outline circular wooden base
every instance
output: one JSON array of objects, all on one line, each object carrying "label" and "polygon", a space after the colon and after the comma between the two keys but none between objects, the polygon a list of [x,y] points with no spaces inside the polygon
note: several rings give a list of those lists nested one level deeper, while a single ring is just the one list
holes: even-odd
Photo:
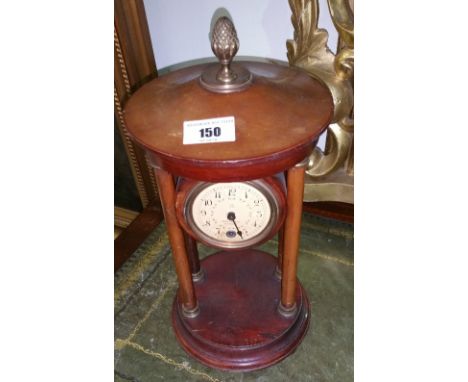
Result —
[{"label": "circular wooden base", "polygon": [[306,294],[298,281],[296,291],[296,312],[288,317],[280,313],[278,309],[280,299],[281,283],[275,275],[276,265],[276,258],[262,251],[249,249],[239,251],[219,252],[204,259],[200,264],[206,274],[202,281],[194,283],[200,309],[200,313],[194,318],[185,318],[180,302],[175,297],[172,314],[173,326],[179,342],[188,353],[204,364],[217,369],[236,371],[249,371],[268,367],[282,360],[295,350],[305,335],[309,326],[310,307]]}]

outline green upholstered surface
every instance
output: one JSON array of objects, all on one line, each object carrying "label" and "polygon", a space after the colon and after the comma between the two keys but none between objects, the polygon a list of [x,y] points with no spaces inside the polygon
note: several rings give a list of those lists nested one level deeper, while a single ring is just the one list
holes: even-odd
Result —
[{"label": "green upholstered surface", "polygon": [[[280,363],[269,368],[252,372],[225,372],[212,369],[201,364],[187,355],[179,345],[172,330],[170,315],[172,302],[177,288],[177,282],[165,225],[161,225],[153,232],[115,276],[115,381],[156,381],[337,381],[344,382],[353,380],[353,328],[354,324],[353,315],[354,308],[353,291],[353,225],[322,218],[305,213],[303,219],[298,270],[298,276],[308,294],[311,304],[311,325],[304,340],[294,353]],[[276,255],[277,242],[275,238],[259,248]],[[205,257],[215,250],[199,245],[200,257]]]}]

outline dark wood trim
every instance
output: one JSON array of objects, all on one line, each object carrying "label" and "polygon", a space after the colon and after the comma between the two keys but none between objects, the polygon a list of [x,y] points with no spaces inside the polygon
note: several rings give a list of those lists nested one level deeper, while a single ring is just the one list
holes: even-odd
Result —
[{"label": "dark wood trim", "polygon": [[341,221],[349,223],[354,224],[354,204],[351,204],[339,202],[304,202],[303,205],[303,211],[316,215]]},{"label": "dark wood trim", "polygon": [[114,0],[114,23],[120,45],[122,57],[125,63],[127,79],[129,83],[132,92],[151,79],[157,76],[156,64],[155,62],[147,20],[144,8],[143,0]]},{"label": "dark wood trim", "polygon": [[133,143],[128,134],[123,117],[122,111],[126,102],[133,92],[146,82],[157,76],[157,71],[152,48],[150,35],[144,8],[143,0],[114,0],[114,111],[118,129],[121,135],[136,185],[143,207],[146,207],[149,203],[158,199],[157,186],[151,169],[141,148]]},{"label": "dark wood trim", "polygon": [[149,204],[137,218],[114,240],[114,271],[117,271],[122,265],[135,251],[148,236],[163,220],[163,214],[159,202],[155,202]]}]

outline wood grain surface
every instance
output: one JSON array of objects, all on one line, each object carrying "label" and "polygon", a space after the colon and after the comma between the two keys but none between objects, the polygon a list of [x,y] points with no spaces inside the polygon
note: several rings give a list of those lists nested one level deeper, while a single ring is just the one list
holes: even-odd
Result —
[{"label": "wood grain surface", "polygon": [[219,252],[203,260],[201,265],[205,272],[205,280],[195,284],[196,293],[199,299],[200,315],[193,319],[184,319],[177,298],[174,302],[172,315],[174,328],[178,339],[186,351],[203,363],[218,369],[243,371],[260,369],[279,362],[292,352],[302,340],[307,331],[309,323],[309,302],[299,282],[295,294],[295,303],[298,308],[293,316],[285,317],[278,312],[278,308],[281,284],[275,275],[277,261],[275,257],[258,250],[249,249],[240,251]]},{"label": "wood grain surface", "polygon": [[[201,87],[199,77],[207,65],[200,65],[180,70],[154,80],[140,88],[127,103],[124,113],[129,132],[135,140],[145,147],[154,164],[174,174],[192,178],[215,181],[255,179],[281,171],[297,163],[311,153],[321,132],[328,126],[333,114],[333,100],[327,88],[300,70],[272,64],[245,62],[243,63],[254,75],[253,83],[247,90],[226,94],[215,94]],[[183,122],[188,121],[222,117],[235,116],[236,141],[222,143],[183,145]],[[231,171],[234,165],[237,171]]]}]

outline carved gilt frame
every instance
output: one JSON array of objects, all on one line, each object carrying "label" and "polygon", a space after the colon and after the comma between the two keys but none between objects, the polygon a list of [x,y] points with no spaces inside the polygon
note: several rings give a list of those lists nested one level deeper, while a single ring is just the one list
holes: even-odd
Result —
[{"label": "carved gilt frame", "polygon": [[318,0],[288,0],[292,11],[291,19],[294,29],[294,40],[287,40],[288,59],[291,66],[296,66],[304,69],[311,75],[323,81],[328,87],[333,97],[335,109],[332,123],[327,130],[326,142],[324,151],[317,147],[311,156],[308,164],[304,196],[304,201],[336,201],[354,204],[354,90],[353,86],[354,74],[354,0],[327,0],[331,17],[339,35],[339,42],[335,56],[327,46],[328,38],[328,31],[318,28],[319,5]]}]

